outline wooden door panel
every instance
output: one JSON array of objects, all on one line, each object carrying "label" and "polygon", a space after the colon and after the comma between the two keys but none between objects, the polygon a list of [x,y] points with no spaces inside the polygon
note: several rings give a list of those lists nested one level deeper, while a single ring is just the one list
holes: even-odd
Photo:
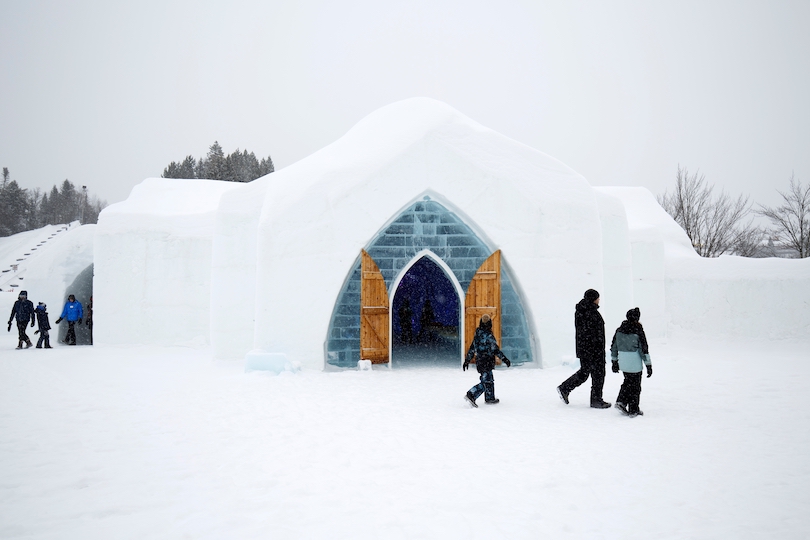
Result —
[{"label": "wooden door panel", "polygon": [[[493,333],[500,346],[501,340],[501,294],[500,263],[501,251],[497,250],[486,260],[481,265],[472,280],[468,288],[465,299],[465,347],[464,352],[468,351],[481,317],[485,314],[489,314],[492,319],[492,327]],[[496,363],[500,364],[499,358]]]},{"label": "wooden door panel", "polygon": [[378,266],[364,249],[361,255],[361,309],[360,332],[360,359],[370,360],[374,363],[387,363],[389,359],[389,301],[386,284]]}]

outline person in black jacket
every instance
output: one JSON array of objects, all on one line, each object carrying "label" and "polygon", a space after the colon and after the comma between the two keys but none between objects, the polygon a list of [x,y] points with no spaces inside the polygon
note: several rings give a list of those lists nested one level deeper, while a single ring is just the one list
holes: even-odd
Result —
[{"label": "person in black jacket", "polygon": [[36,348],[42,348],[44,342],[44,348],[48,349],[52,348],[49,341],[49,331],[51,328],[49,321],[46,304],[39,302],[35,309],[35,313],[38,325],[37,331],[35,332],[40,334]]},{"label": "person in black jacket", "polygon": [[605,375],[605,364],[606,360],[605,347],[606,343],[604,321],[598,311],[600,297],[598,291],[589,288],[584,294],[583,299],[575,306],[576,354],[580,361],[581,367],[576,373],[557,387],[558,394],[564,403],[569,404],[568,397],[571,391],[582,384],[591,376],[591,386],[590,407],[603,409],[610,408],[611,404],[603,400],[603,390]]},{"label": "person in black jacket", "polygon": [[28,322],[33,327],[35,323],[34,310],[33,303],[27,299],[27,291],[22,290],[19,294],[18,299],[13,306],[8,323],[8,331],[11,332],[12,320],[16,317],[18,332],[18,344],[17,349],[22,349],[24,343],[26,348],[33,346],[26,333],[26,329]]},{"label": "person in black jacket", "polygon": [[508,367],[512,366],[510,360],[502,353],[492,332],[492,321],[490,315],[484,314],[482,317],[464,361],[463,370],[467,370],[471,361],[475,357],[477,370],[480,375],[480,383],[474,386],[466,393],[465,398],[472,407],[477,407],[476,399],[484,392],[486,404],[498,404],[500,400],[494,397],[494,378],[492,372],[495,365],[495,357],[500,358]]}]

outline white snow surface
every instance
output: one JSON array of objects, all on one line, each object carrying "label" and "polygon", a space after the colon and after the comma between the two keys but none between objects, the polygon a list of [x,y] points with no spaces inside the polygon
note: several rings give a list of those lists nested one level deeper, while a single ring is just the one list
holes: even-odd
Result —
[{"label": "white snow surface", "polygon": [[[498,369],[495,375],[499,405],[469,409],[461,397],[478,380],[475,373],[446,369],[428,369],[327,372],[311,370],[274,376],[263,372],[244,373],[242,362],[216,361],[207,349],[103,346],[14,351],[11,336],[0,351],[0,536],[5,539],[253,539],[279,538],[578,539],[804,539],[810,535],[810,411],[806,404],[809,341],[651,340],[654,376],[643,380],[642,416],[631,420],[614,410],[589,409],[587,385],[573,391],[568,407],[559,400],[554,389],[574,368]],[[614,400],[622,376],[608,372],[605,397]]]}]

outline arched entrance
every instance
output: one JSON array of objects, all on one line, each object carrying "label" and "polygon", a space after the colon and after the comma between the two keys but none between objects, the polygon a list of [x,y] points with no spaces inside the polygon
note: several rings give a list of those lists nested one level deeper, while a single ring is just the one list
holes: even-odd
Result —
[{"label": "arched entrance", "polygon": [[[401,280],[425,255],[444,271],[444,275],[455,285],[464,322],[459,331],[462,343],[473,334],[482,312],[488,312],[496,321],[496,335],[503,351],[515,365],[532,361],[532,338],[521,298],[508,266],[502,263],[500,251],[486,244],[465,221],[442,204],[426,196],[405,208],[380,230],[352,264],[335,303],[324,346],[327,365],[342,368],[356,367],[359,359],[368,359],[377,364],[389,364],[396,332],[402,331],[398,324],[395,329],[392,319],[399,318],[399,305],[393,306]],[[454,362],[461,363],[462,345]],[[411,306],[414,317],[422,316]],[[430,302],[435,315],[436,303]],[[440,331],[446,334],[449,330],[443,327]]]},{"label": "arched entrance", "polygon": [[459,365],[461,356],[462,308],[459,293],[460,287],[450,271],[444,268],[443,262],[427,251],[418,254],[403,270],[394,284],[391,315],[391,337],[392,367],[436,365]]}]

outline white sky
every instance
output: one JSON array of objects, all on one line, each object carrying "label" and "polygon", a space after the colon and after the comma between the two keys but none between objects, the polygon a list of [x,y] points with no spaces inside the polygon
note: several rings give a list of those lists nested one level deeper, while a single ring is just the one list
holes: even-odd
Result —
[{"label": "white sky", "polygon": [[810,1],[783,2],[523,2],[439,1],[253,2],[45,2],[0,0],[0,162],[22,186],[47,189],[67,178],[111,203],[125,199],[132,187],[146,177],[159,176],[166,165],[189,154],[200,157],[215,139],[229,152],[241,147],[272,158],[279,170],[339,138],[365,115],[384,105],[407,97],[426,96],[442,100],[484,125],[560,159],[584,175],[594,185],[644,185],[656,193],[672,185],[677,164],[702,171],[710,181],[734,194],[749,193],[754,201],[773,205],[793,170],[803,182],[810,178]]}]

